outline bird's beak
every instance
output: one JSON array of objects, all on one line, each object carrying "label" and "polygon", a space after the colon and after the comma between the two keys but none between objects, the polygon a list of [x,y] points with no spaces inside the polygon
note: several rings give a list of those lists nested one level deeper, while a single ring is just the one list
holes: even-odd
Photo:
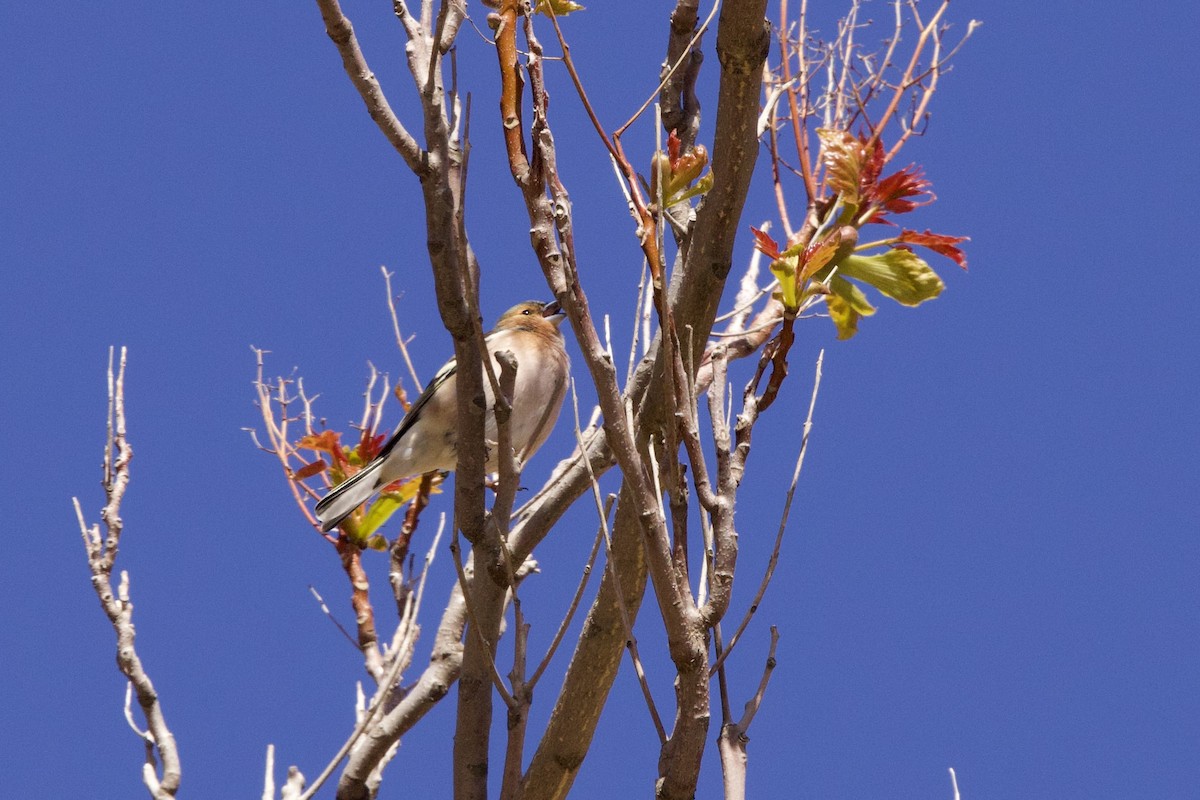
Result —
[{"label": "bird's beak", "polygon": [[543,306],[542,316],[555,325],[560,325],[565,318],[565,312],[563,311],[559,302],[554,301]]}]

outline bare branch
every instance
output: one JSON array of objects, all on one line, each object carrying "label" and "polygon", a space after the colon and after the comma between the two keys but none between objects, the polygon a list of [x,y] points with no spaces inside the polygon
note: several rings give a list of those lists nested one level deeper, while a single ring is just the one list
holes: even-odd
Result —
[{"label": "bare branch", "polygon": [[[668,46],[668,57],[669,69],[664,63],[664,73],[658,86],[638,109],[613,135],[618,137],[628,129],[655,99],[665,94],[669,85],[673,91],[685,93],[694,87],[695,79],[702,59],[698,51],[692,50],[699,42],[703,34],[708,29],[720,6],[719,0],[715,0],[708,16],[699,28],[694,29],[694,33],[684,46],[680,47],[681,37],[676,38],[676,28],[687,30],[689,20],[694,25],[698,3],[691,0],[678,0],[676,8],[671,17],[672,36]],[[673,80],[686,58],[690,62],[689,68],[682,77],[683,84],[676,87]],[[672,62],[671,59],[673,48],[678,48],[679,54]],[[698,116],[699,111],[698,104],[692,106]],[[666,129],[673,130],[673,126]]]},{"label": "bare branch", "polygon": [[[411,596],[397,630],[393,645],[396,652],[392,656],[386,675],[376,683],[378,687],[366,711],[362,714],[350,736],[327,766],[300,797],[300,800],[310,800],[342,761],[355,747],[364,734],[380,717],[385,708],[387,699],[395,689],[400,676],[411,662],[411,656],[419,631],[416,619],[422,600],[428,565],[431,561],[445,526],[445,516],[443,515],[431,546],[416,594]],[[341,786],[337,796],[342,797]]]},{"label": "bare branch", "polygon": [[420,147],[393,112],[374,74],[370,69],[355,36],[352,25],[343,13],[337,0],[317,0],[329,36],[337,48],[342,58],[344,69],[365,103],[370,116],[413,172],[419,175],[425,174],[424,154]]},{"label": "bare branch", "polygon": [[274,764],[275,758],[275,750],[273,744],[268,744],[267,748],[264,781],[264,788],[262,796],[262,800],[275,800]]},{"label": "bare branch", "polygon": [[[570,625],[585,590],[601,544],[605,539],[606,522],[599,525],[592,549],[584,567],[583,573],[567,610],[542,660],[528,681],[530,692],[534,688],[544,673]],[[615,497],[610,496],[603,509],[604,516],[606,521]]]},{"label": "bare branch", "polygon": [[321,611],[334,625],[337,629],[354,647],[358,648],[358,644],[356,640],[334,616],[323,598],[311,583],[308,588],[310,592],[318,603]]},{"label": "bare branch", "polygon": [[368,777],[399,739],[445,696],[458,677],[462,661],[462,636],[466,623],[466,608],[460,586],[455,582],[437,631],[429,664],[415,684],[407,690],[402,699],[375,724],[352,751],[338,785],[337,800],[366,800],[371,796],[367,785]]},{"label": "bare branch", "polygon": [[[287,773],[287,778],[280,792],[280,800],[298,800],[303,791],[305,782],[303,774],[294,766],[289,766]],[[275,782],[274,778],[275,750],[273,744],[268,744],[267,749],[264,783],[263,800],[275,800]]]},{"label": "bare branch", "polygon": [[420,380],[413,364],[407,347],[407,343],[401,334],[391,284],[391,278],[394,273],[389,273],[385,266],[380,267],[385,280],[388,307],[398,348],[401,353],[415,388],[418,392],[423,385]]},{"label": "bare branch", "polygon": [[710,676],[716,673],[723,665],[729,654],[740,639],[751,618],[756,612],[769,584],[777,564],[783,537],[799,477],[802,467],[812,426],[812,419],[822,374],[824,350],[819,353],[815,371],[813,390],[806,420],[804,424],[800,447],[791,482],[786,497],[784,507],[773,548],[764,577],[754,598],[726,648],[721,652],[709,671]]},{"label": "bare branch", "polygon": [[771,625],[770,632],[771,638],[769,650],[762,676],[755,694],[745,705],[744,713],[740,721],[736,722],[729,721],[724,724],[718,739],[718,747],[722,768],[725,800],[744,800],[745,794],[748,737],[747,732],[750,724],[761,705],[770,677],[776,664],[775,654],[779,636],[777,628]]},{"label": "bare branch", "polygon": [[[763,66],[770,46],[770,30],[764,18],[765,0],[727,0],[719,20],[716,47],[721,69],[712,157],[713,188],[700,203],[682,268],[672,276],[671,297],[672,313],[677,326],[693,325],[695,349],[704,347],[732,263],[732,252],[740,214],[728,214],[726,210],[743,208],[758,152],[757,125]],[[693,349],[693,363],[699,364],[700,351]]]},{"label": "bare branch", "polygon": [[[878,139],[886,122],[895,112],[901,99],[909,87],[925,46],[929,39],[936,36],[937,27],[941,18],[949,6],[949,0],[944,0],[927,25],[923,27],[915,45],[909,62],[898,85],[893,93],[885,110],[879,117],[880,123],[873,134],[864,145],[864,152],[870,152]],[[884,161],[890,160],[894,153],[890,151]]]},{"label": "bare branch", "polygon": [[[100,515],[107,534],[102,540],[99,525],[87,526],[78,498],[73,501],[87,555],[92,584],[103,610],[113,626],[117,637],[117,665],[133,687],[147,724],[146,732],[138,731],[131,715],[127,715],[131,726],[147,744],[142,778],[153,798],[163,800],[175,797],[181,782],[181,763],[173,734],[167,725],[159,698],[136,650],[128,572],[122,571],[119,587],[114,593],[111,577],[123,529],[120,508],[130,477],[129,466],[133,453],[126,436],[124,381],[127,353],[122,346],[118,368],[114,377],[113,348],[109,350],[107,440],[103,463],[103,486],[107,500]],[[156,753],[161,762],[161,772],[156,762]]]},{"label": "bare branch", "polygon": [[343,537],[339,541],[337,546],[342,567],[351,585],[351,603],[354,610],[357,633],[357,645],[364,658],[364,665],[368,673],[377,684],[381,681],[385,673],[375,625],[374,611],[370,601],[369,590],[369,580],[362,564],[362,547],[347,538]]},{"label": "bare branch", "polygon": [[743,734],[747,732],[761,705],[771,675],[776,665],[775,654],[779,636],[776,626],[772,625],[770,629],[770,642],[769,651],[759,685],[754,696],[745,705],[743,716],[737,724]]},{"label": "bare branch", "polygon": [[[704,29],[696,30],[699,0],[678,0],[671,15],[667,51],[660,75],[661,86],[659,94],[663,125],[666,129],[678,133],[683,151],[690,149],[695,141],[700,121],[700,106],[695,94],[695,85],[703,59],[702,52],[696,47]],[[688,64],[682,72],[678,69],[686,57]],[[711,24],[712,16],[711,12],[704,28]],[[714,3],[714,13],[718,3]]]}]

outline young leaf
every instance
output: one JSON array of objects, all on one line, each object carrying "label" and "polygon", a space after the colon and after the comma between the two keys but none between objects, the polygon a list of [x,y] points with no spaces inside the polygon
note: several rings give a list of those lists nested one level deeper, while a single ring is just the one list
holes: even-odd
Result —
[{"label": "young leaf", "polygon": [[406,414],[411,405],[408,399],[407,393],[398,379],[393,389],[393,394],[403,409]]},{"label": "young leaf", "polygon": [[678,194],[672,196],[664,202],[669,206],[691,199],[693,197],[705,194],[711,190],[714,182],[712,172],[710,171],[701,177],[690,187]]},{"label": "young leaf", "polygon": [[869,316],[875,314],[875,308],[871,305],[862,291],[855,285],[835,274],[828,282],[829,293],[825,298],[830,315],[838,330],[838,339],[845,340],[853,337],[857,331],[858,320],[863,316]]},{"label": "young leaf", "polygon": [[865,155],[861,141],[849,132],[819,127],[817,134],[821,143],[821,157],[826,169],[826,184],[839,194],[842,202],[849,205],[860,205],[860,181]]},{"label": "young leaf", "polygon": [[382,489],[379,495],[369,508],[358,527],[358,535],[365,539],[379,529],[401,507],[415,497],[420,487],[421,477],[411,478],[395,481]]},{"label": "young leaf", "polygon": [[755,238],[755,247],[765,255],[772,259],[776,259],[780,258],[780,253],[778,245],[773,238],[763,231],[753,227],[750,228]]},{"label": "young leaf", "polygon": [[842,226],[805,250],[802,261],[803,265],[799,280],[801,284],[828,265],[835,265],[852,252],[858,238],[858,231],[853,226]]},{"label": "young leaf", "polygon": [[335,453],[341,453],[341,447],[338,433],[332,430],[324,430],[317,434],[310,434],[303,437],[297,442],[296,447],[320,452]]},{"label": "young leaf", "polygon": [[380,494],[370,506],[358,527],[358,533],[360,537],[365,539],[376,531],[398,510],[405,504],[397,495],[389,494]]},{"label": "young leaf", "polygon": [[869,256],[851,255],[841,261],[839,271],[841,276],[857,279],[874,287],[884,294],[905,305],[914,306],[939,295],[944,287],[942,280],[925,262],[908,249],[894,248],[881,254]]},{"label": "young leaf", "polygon": [[672,166],[680,155],[681,141],[673,129],[668,136],[667,151]]},{"label": "young leaf", "polygon": [[328,464],[321,458],[316,461],[308,464],[293,473],[292,479],[295,481],[301,481],[313,476],[319,474],[328,468]]},{"label": "young leaf", "polygon": [[661,151],[656,151],[652,157],[650,180],[648,191],[652,202],[657,203],[661,194],[665,202],[668,196],[666,188],[671,178],[671,168],[669,156]]},{"label": "young leaf", "polygon": [[671,177],[664,186],[664,195],[669,197],[685,189],[693,181],[699,177],[708,163],[707,149],[702,145],[697,145],[686,153],[670,158]]},{"label": "young leaf", "polygon": [[363,430],[358,447],[356,449],[356,453],[360,462],[364,465],[368,463],[377,455],[388,435],[386,434],[370,435],[367,430]]},{"label": "young leaf", "polygon": [[902,230],[898,242],[920,245],[949,258],[965,270],[968,264],[964,253],[957,245],[970,239],[968,237],[963,237],[935,234],[928,229],[923,233],[910,230]]},{"label": "young leaf", "polygon": [[[925,179],[921,168],[913,164],[879,181],[869,190],[867,199],[871,203],[882,207],[884,211],[897,214],[909,212],[918,207],[933,202],[934,197],[929,190],[932,183]],[[908,199],[923,195],[927,196],[919,201]]]},{"label": "young leaf", "polygon": [[870,189],[877,181],[885,162],[885,151],[881,139],[876,139],[872,152],[864,157],[860,177],[860,185],[863,190],[864,197],[868,195]]},{"label": "young leaf", "polygon": [[336,468],[343,471],[348,464],[344,450],[340,442],[340,434],[332,430],[324,430],[317,434],[310,434],[303,437],[296,443],[296,447],[329,454]]},{"label": "young leaf", "polygon": [[546,16],[562,17],[576,11],[585,10],[585,7],[570,0],[538,0],[536,11]]},{"label": "young leaf", "polygon": [[795,311],[799,306],[799,289],[800,283],[797,273],[798,256],[788,256],[771,261],[770,269],[778,281],[780,290],[779,295],[782,303],[789,311]]}]

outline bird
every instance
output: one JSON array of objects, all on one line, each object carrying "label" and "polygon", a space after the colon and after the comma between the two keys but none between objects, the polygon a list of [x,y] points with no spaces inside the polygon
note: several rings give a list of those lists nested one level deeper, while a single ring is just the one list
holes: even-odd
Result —
[{"label": "bird", "polygon": [[[357,473],[331,489],[315,508],[321,530],[327,533],[377,492],[396,480],[437,471],[454,471],[457,459],[457,359],[451,358],[426,386],[377,455]],[[517,364],[509,427],[513,451],[523,464],[544,444],[556,422],[566,393],[570,365],[560,326],[565,316],[559,303],[532,300],[519,303],[501,315],[494,329],[484,336],[488,353],[511,352]],[[486,472],[497,471],[496,448],[490,445],[498,438],[490,380],[484,378],[487,414],[485,418]]]}]

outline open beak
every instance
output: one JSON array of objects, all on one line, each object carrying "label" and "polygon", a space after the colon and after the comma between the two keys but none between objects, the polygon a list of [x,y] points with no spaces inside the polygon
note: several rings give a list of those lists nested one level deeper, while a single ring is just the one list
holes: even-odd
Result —
[{"label": "open beak", "polygon": [[565,313],[562,309],[560,304],[555,300],[543,306],[542,312],[542,316],[554,324],[559,325],[565,318]]}]

